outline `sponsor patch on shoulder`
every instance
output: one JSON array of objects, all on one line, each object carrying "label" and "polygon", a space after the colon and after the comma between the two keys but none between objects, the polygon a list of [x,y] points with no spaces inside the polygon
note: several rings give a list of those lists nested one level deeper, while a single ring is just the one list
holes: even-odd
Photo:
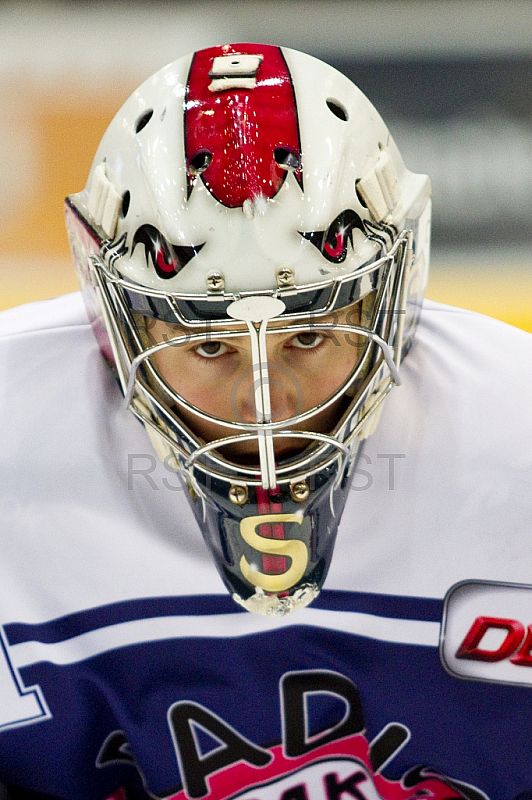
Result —
[{"label": "sponsor patch on shoulder", "polygon": [[446,595],[440,645],[440,654],[442,662],[447,671],[455,677],[500,683],[532,686],[532,585],[479,581],[464,581],[453,586]]}]

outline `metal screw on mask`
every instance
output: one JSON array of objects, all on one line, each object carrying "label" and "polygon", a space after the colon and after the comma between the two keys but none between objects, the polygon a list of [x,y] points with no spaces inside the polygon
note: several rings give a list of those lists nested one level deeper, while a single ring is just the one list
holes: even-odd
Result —
[{"label": "metal screw on mask", "polygon": [[290,491],[292,499],[296,502],[303,502],[309,497],[310,491],[309,484],[305,481],[301,481],[290,485]]},{"label": "metal screw on mask", "polygon": [[225,280],[223,275],[219,272],[211,272],[206,278],[206,283],[208,291],[213,292],[223,292],[225,285]]},{"label": "metal screw on mask", "polygon": [[245,504],[248,500],[248,491],[246,487],[237,485],[231,485],[229,492],[229,498],[232,503],[236,505],[241,506]]},{"label": "metal screw on mask", "polygon": [[288,267],[284,267],[279,269],[277,273],[277,283],[280,288],[295,285],[295,278],[294,273],[292,269]]}]

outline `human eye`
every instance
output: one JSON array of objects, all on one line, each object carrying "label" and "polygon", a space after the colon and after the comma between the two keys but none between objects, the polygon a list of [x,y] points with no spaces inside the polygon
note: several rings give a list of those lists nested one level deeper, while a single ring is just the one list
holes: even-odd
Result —
[{"label": "human eye", "polygon": [[289,340],[289,346],[309,350],[317,348],[326,338],[324,333],[319,331],[301,331]]},{"label": "human eye", "polygon": [[222,356],[230,352],[230,349],[228,345],[222,341],[214,340],[209,340],[197,345],[194,349],[194,353],[201,358],[210,359],[214,359]]}]

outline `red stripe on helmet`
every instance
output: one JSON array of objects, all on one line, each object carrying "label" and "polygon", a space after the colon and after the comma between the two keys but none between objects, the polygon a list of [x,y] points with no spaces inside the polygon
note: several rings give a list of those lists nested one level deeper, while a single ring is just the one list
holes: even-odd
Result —
[{"label": "red stripe on helmet", "polygon": [[[206,187],[219,202],[228,207],[241,207],[247,199],[252,200],[261,196],[271,199],[277,194],[286,176],[286,170],[277,163],[282,152],[290,154],[297,165],[301,157],[295,96],[289,72],[280,48],[254,44],[236,44],[215,47],[197,52],[193,58],[188,80],[185,108],[185,144],[190,191],[199,172]],[[220,90],[221,82],[211,75],[214,59],[233,55],[253,55],[262,57],[254,76],[255,88],[238,87],[238,79],[226,88]],[[301,170],[296,168],[295,176],[301,184]]]},{"label": "red stripe on helmet", "polygon": [[[265,490],[261,487],[257,486],[256,490],[257,494],[257,505],[259,514],[277,514],[282,512],[282,504],[271,500],[269,491]],[[262,560],[263,571],[267,574],[281,574],[287,571],[287,561],[284,556],[268,554],[263,554]],[[260,524],[258,530],[259,535],[266,538],[285,539],[284,523],[274,523],[272,524]],[[277,486],[276,491],[280,491]]]}]

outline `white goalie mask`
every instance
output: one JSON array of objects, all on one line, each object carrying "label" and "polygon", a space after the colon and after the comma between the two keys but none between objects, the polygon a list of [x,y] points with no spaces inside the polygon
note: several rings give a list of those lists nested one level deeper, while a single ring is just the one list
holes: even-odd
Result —
[{"label": "white goalie mask", "polygon": [[266,614],[283,614],[312,602],[325,580],[344,503],[362,441],[374,428],[385,396],[399,381],[400,364],[413,339],[427,278],[430,219],[429,178],[408,172],[386,127],[368,99],[345,76],[316,59],[293,50],[257,44],[234,44],[205,49],[169,64],[140,86],[114,118],[100,145],[85,190],[67,198],[67,225],[76,267],[93,327],[105,357],[114,365],[129,409],[143,422],[159,455],[181,475],[200,527],[228,590],[244,608]]}]

